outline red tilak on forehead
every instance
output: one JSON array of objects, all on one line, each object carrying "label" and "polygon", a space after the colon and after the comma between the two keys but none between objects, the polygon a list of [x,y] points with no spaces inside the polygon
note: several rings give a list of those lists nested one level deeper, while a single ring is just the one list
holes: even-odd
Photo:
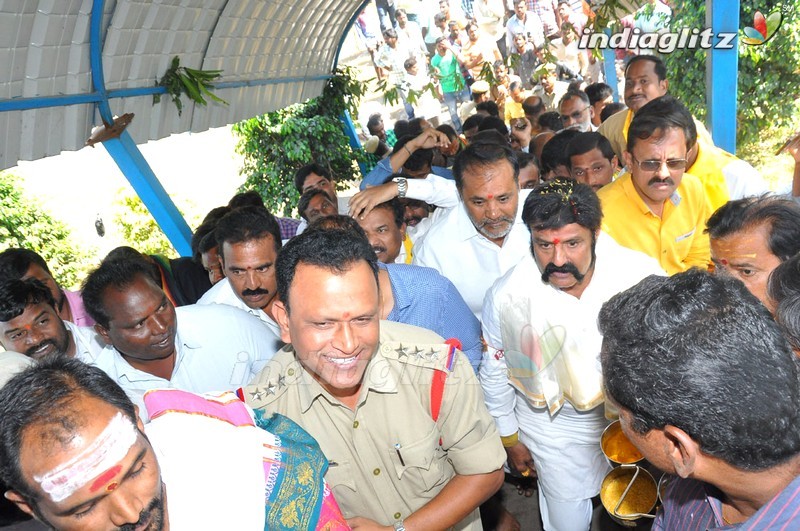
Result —
[{"label": "red tilak on forehead", "polygon": [[494,195],[493,197],[493,194],[488,194],[487,198],[489,199],[493,199]]},{"label": "red tilak on forehead", "polygon": [[[90,492],[94,492],[105,486],[107,482],[113,478],[118,475],[122,468],[122,466],[118,464],[102,473],[97,478],[90,487]],[[116,486],[116,482],[108,486],[108,490],[109,492],[115,489],[117,485]]]},{"label": "red tilak on forehead", "polygon": [[552,243],[555,245],[557,245],[559,244],[561,240],[558,238],[554,238]]},{"label": "red tilak on forehead", "polygon": [[721,259],[720,262],[723,265],[728,265],[728,260],[724,259]]}]

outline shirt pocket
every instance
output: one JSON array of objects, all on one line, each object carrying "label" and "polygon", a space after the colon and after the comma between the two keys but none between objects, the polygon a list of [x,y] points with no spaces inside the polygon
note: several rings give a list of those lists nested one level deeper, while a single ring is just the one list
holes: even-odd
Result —
[{"label": "shirt pocket", "polygon": [[426,436],[407,444],[395,445],[387,450],[394,467],[397,478],[413,492],[428,492],[434,489],[438,490],[449,480],[451,475],[446,474],[443,465],[445,454],[439,444],[440,433],[435,426]]},{"label": "shirt pocket", "polygon": [[695,237],[696,229],[695,227],[688,227],[687,230],[680,231],[679,235],[675,237],[674,244],[679,260],[684,260],[688,254],[692,246]]},{"label": "shirt pocket", "polygon": [[349,461],[340,461],[336,462],[330,462],[325,477],[326,480],[333,491],[336,498],[349,499],[356,493],[355,478],[355,472],[352,465]]}]

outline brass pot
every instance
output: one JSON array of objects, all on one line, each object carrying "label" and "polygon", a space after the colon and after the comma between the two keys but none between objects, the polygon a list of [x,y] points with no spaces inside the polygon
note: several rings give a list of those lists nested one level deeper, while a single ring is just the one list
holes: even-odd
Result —
[{"label": "brass pot", "polygon": [[644,457],[625,435],[622,430],[619,420],[615,420],[606,427],[602,434],[600,444],[604,455],[611,466],[616,467],[625,464],[636,464],[642,462]]},{"label": "brass pot", "polygon": [[651,474],[643,468],[637,465],[621,465],[609,472],[605,477],[601,485],[600,495],[601,501],[605,509],[614,521],[625,527],[635,527],[646,520],[655,518],[655,510],[658,497],[658,491],[656,482]]}]

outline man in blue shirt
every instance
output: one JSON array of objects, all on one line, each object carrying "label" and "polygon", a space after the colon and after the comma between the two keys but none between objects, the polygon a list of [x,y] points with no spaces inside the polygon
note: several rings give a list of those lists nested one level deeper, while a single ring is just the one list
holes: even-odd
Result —
[{"label": "man in blue shirt", "polygon": [[674,476],[662,497],[662,508],[653,525],[653,530],[762,529],[797,529],[800,525],[800,392],[800,363],[768,311],[738,280],[694,269],[669,277],[652,276],[606,302],[598,318],[603,335],[602,366],[607,399],[618,405],[622,430],[650,463]]},{"label": "man in blue shirt", "polygon": [[391,155],[378,163],[367,175],[360,184],[360,190],[387,182],[393,173],[404,172],[415,178],[423,178],[432,173],[453,180],[453,175],[449,169],[437,166],[431,166],[433,155],[433,148],[446,148],[450,146],[450,140],[445,134],[432,128],[428,128],[416,137],[403,137],[398,140]]}]

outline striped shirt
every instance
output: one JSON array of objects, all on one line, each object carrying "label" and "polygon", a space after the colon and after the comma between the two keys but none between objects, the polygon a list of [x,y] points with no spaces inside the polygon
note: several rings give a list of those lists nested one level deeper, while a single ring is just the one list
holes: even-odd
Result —
[{"label": "striped shirt", "polygon": [[736,524],[726,524],[722,517],[722,492],[712,485],[695,480],[673,477],[668,485],[663,505],[652,526],[652,531],[669,531],[673,530],[690,531],[703,531],[720,529],[729,530],[791,530],[800,528],[800,477],[795,478],[787,487],[744,522]]}]

